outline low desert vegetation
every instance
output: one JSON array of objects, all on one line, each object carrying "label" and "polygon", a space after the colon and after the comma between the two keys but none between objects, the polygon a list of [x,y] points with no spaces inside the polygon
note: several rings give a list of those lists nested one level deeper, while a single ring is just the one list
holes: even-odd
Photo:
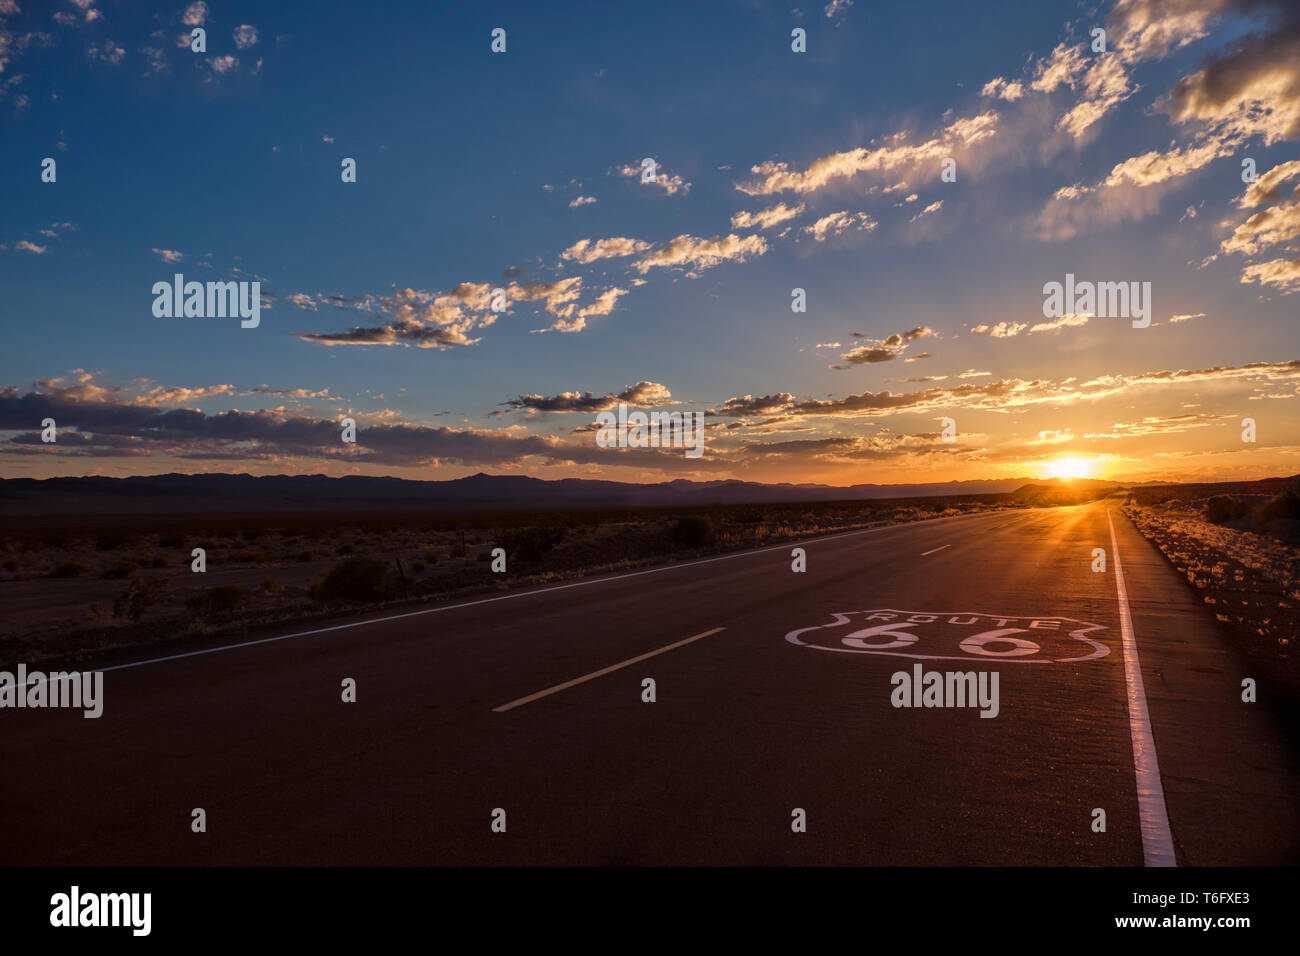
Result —
[{"label": "low desert vegetation", "polygon": [[310,589],[311,598],[320,602],[340,601],[358,603],[376,603],[395,598],[400,590],[399,572],[394,562],[363,555],[356,555],[346,559],[324,573]]},{"label": "low desert vegetation", "polygon": [[1300,657],[1295,653],[1300,636],[1300,479],[1292,478],[1275,488],[1253,482],[1234,489],[1217,486],[1182,488],[1178,494],[1166,489],[1147,489],[1131,495],[1124,509],[1144,536],[1155,544],[1226,631],[1233,644],[1275,688],[1274,698],[1300,713]]}]

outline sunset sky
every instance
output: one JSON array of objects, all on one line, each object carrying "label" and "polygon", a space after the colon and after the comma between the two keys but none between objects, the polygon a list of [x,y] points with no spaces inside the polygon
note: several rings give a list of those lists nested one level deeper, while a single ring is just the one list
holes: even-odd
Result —
[{"label": "sunset sky", "polygon": [[[1134,480],[1251,478],[1300,472],[1300,7],[1291,2],[1192,0],[1080,3],[908,3],[545,4],[140,3],[111,0],[0,0],[0,322],[0,477],[216,472],[370,474],[446,480],[481,471],[639,481],[691,478],[848,484],[1079,474]],[[707,412],[707,452],[597,448],[592,421],[621,400],[642,408]],[[260,280],[265,303],[257,329],[230,318],[155,318],[151,287],[178,272],[188,281]],[[1073,274],[1078,281],[1151,283],[1151,327],[1081,313],[1045,318],[1043,286]],[[340,442],[340,418],[358,421],[357,445]],[[206,29],[207,53],[189,50],[193,27]],[[506,312],[488,308],[494,287],[508,290]],[[41,442],[43,418],[57,420],[58,442]],[[356,159],[357,183],[340,181],[343,159]],[[656,182],[641,183],[642,158],[658,163]],[[793,288],[806,290],[807,312],[791,312]],[[806,30],[807,53],[792,52],[792,29]],[[506,30],[506,52],[490,51],[494,27]],[[1106,30],[1106,53],[1092,52],[1094,27]],[[57,162],[57,181],[41,182],[44,158]],[[956,422],[956,441],[940,439],[942,418]],[[1241,440],[1245,417],[1256,420],[1257,441]],[[946,158],[955,160],[956,182],[940,180]],[[1259,179],[1242,182],[1247,157]]]}]

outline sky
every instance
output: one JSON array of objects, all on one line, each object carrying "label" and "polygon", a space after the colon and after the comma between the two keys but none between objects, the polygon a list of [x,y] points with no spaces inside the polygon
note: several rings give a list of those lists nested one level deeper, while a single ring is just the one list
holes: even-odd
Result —
[{"label": "sky", "polygon": [[[387,4],[0,0],[0,477],[226,472],[455,478],[480,472],[640,481],[733,479],[838,484],[1061,476],[1146,480],[1231,480],[1300,473],[1300,9],[1282,0],[1122,0],[1118,3],[719,3]],[[603,447],[594,421],[616,406],[702,414],[707,449]],[[260,282],[261,319],[156,315],[154,284]],[[1127,310],[1073,300],[1052,312],[1047,289],[1077,283],[1122,283],[1136,293]]]}]

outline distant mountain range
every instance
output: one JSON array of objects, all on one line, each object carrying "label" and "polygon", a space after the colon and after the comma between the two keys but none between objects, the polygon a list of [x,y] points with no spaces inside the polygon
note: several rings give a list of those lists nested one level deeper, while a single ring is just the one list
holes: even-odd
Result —
[{"label": "distant mountain range", "polygon": [[[166,475],[119,478],[93,477],[39,479],[0,479],[0,514],[143,514],[236,511],[297,511],[336,508],[349,510],[452,509],[528,510],[585,507],[645,507],[1006,494],[1030,484],[1050,486],[1060,481],[1016,478],[890,485],[767,484],[734,480],[697,482],[683,479],[646,484],[587,479],[545,480],[531,477],[481,474],[445,481],[423,481],[384,477],[352,476],[336,478],[321,475],[255,476],[234,474]],[[1117,486],[1114,482],[1073,482],[1075,487]]]}]

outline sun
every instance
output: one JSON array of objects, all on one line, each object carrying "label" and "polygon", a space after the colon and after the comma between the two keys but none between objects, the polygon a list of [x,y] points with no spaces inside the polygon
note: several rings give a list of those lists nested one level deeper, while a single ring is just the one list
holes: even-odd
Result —
[{"label": "sun", "polygon": [[1088,478],[1092,476],[1094,465],[1094,460],[1080,457],[1062,457],[1046,462],[1046,477],[1066,479]]}]

